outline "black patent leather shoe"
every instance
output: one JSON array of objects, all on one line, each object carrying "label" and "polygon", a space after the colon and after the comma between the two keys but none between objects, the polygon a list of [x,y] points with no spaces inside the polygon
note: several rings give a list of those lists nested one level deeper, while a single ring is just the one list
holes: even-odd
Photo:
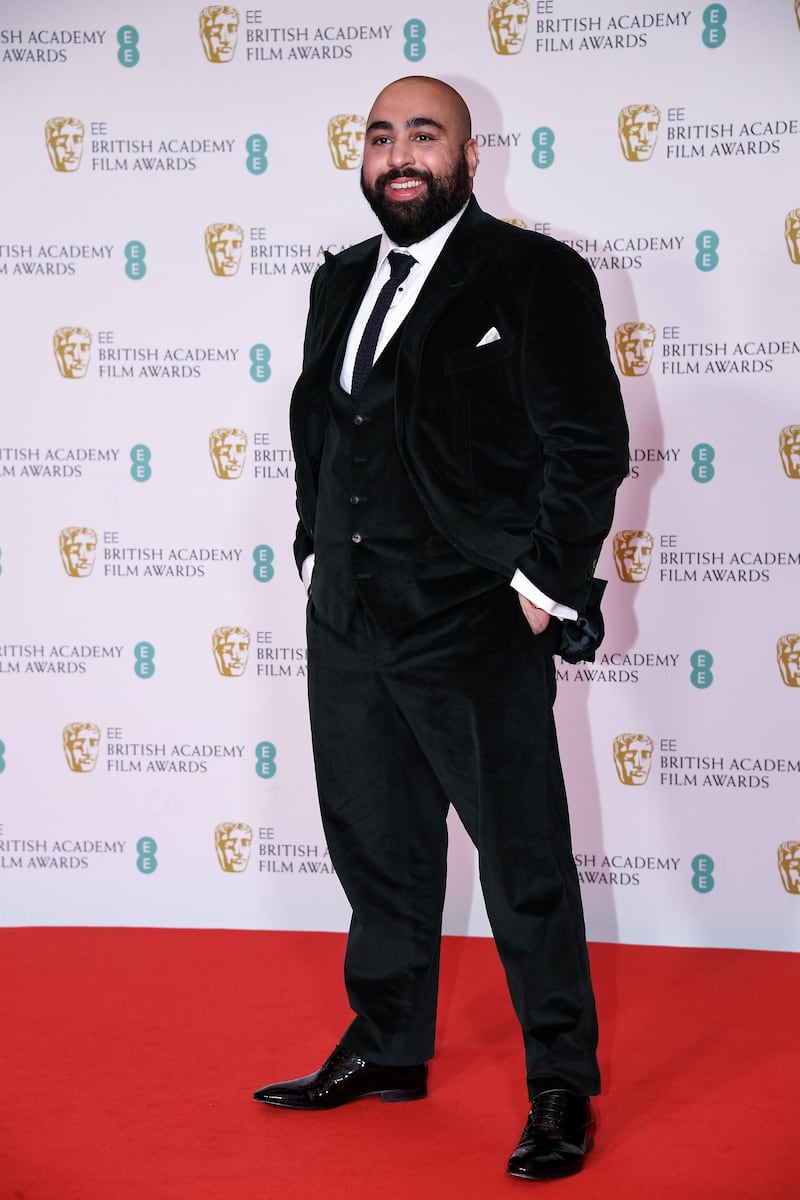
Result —
[{"label": "black patent leather shoe", "polygon": [[519,1143],[508,1162],[507,1171],[513,1176],[524,1179],[539,1180],[553,1179],[577,1173],[581,1170],[585,1156],[591,1148],[594,1134],[594,1124],[588,1099],[566,1090],[555,1089],[541,1093],[534,1101]]},{"label": "black patent leather shoe", "polygon": [[388,1066],[371,1063],[343,1047],[338,1047],[315,1074],[265,1086],[254,1093],[254,1100],[271,1105],[308,1110],[322,1110],[334,1108],[364,1097],[378,1094],[383,1102],[397,1102],[421,1099],[427,1095],[427,1064],[411,1066]]}]

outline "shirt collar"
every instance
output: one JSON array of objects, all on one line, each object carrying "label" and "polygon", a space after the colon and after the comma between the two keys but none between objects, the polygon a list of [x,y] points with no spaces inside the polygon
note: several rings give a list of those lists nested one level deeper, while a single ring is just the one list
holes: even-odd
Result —
[{"label": "shirt collar", "polygon": [[463,214],[467,206],[467,201],[458,213],[426,238],[409,246],[400,246],[393,242],[385,232],[382,234],[378,258],[377,271],[381,270],[390,251],[396,250],[402,253],[409,253],[426,269],[432,267],[442,250],[446,241]]}]

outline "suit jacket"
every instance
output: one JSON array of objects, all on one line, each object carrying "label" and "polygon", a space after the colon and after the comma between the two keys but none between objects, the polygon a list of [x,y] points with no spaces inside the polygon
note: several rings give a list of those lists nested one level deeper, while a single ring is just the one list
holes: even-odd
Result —
[{"label": "suit jacket", "polygon": [[[618,381],[609,356],[602,305],[595,276],[582,258],[559,241],[506,224],[482,212],[473,196],[450,237],[400,331],[395,384],[395,427],[398,449],[410,479],[433,525],[471,562],[511,578],[518,567],[544,594],[584,614],[603,587],[592,586],[597,558],[612,521],[616,489],[628,471],[627,429]],[[304,350],[304,368],[293,392],[290,421],[296,464],[298,523],[295,551],[298,567],[313,550],[318,474],[326,430],[330,382],[336,355],[375,269],[380,239],[375,237],[327,258],[313,279]],[[500,338],[479,347],[478,342],[494,327]]]}]

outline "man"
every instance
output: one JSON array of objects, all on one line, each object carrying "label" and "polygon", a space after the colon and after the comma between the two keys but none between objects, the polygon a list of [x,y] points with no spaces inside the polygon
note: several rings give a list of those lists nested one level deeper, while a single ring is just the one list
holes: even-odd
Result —
[{"label": "man", "polygon": [[[627,470],[626,427],[594,277],[583,261],[563,245],[484,215],[471,195],[478,157],[464,100],[444,82],[412,76],[382,90],[368,118],[361,186],[386,233],[327,259],[313,281],[303,372],[294,391],[291,416],[300,516],[295,551],[302,569],[314,564],[308,612],[309,698],[318,789],[328,848],[353,910],[345,963],[347,994],[356,1017],[320,1071],[256,1091],[262,1103],[319,1110],[377,1093],[387,1101],[423,1098],[434,1040],[448,807],[452,803],[477,847],[486,907],[523,1031],[532,1113],[507,1169],[524,1178],[547,1178],[579,1170],[592,1136],[588,1097],[599,1090],[595,1016],[579,891],[553,723],[554,649],[588,653],[599,636],[599,580],[593,584],[593,568],[612,519],[614,492]],[[376,336],[374,309],[390,307]]]}]

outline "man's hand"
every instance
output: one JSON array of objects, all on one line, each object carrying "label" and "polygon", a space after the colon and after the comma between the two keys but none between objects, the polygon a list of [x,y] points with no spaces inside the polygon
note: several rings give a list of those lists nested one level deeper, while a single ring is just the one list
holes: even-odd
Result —
[{"label": "man's hand", "polygon": [[519,601],[524,615],[533,633],[537,635],[542,633],[547,627],[550,621],[550,615],[547,611],[536,606],[528,599],[520,593],[518,593]]}]

